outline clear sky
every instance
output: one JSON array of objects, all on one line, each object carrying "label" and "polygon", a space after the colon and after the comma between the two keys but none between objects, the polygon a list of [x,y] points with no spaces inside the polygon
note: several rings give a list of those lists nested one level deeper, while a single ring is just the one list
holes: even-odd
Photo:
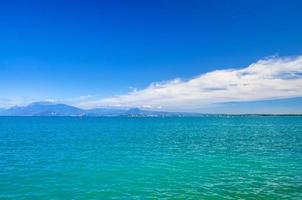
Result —
[{"label": "clear sky", "polygon": [[[106,106],[139,107],[168,110],[208,111],[212,109],[219,112],[243,112],[253,112],[250,103],[255,107],[264,108],[273,113],[297,111],[302,108],[301,91],[302,70],[301,66],[302,44],[302,1],[266,0],[225,1],[221,0],[171,1],[94,1],[90,0],[76,1],[53,0],[33,1],[2,0],[0,6],[0,107],[25,104],[34,101],[55,100],[83,107],[101,107]],[[253,72],[253,77],[240,77]],[[284,78],[283,74],[292,75]],[[257,66],[248,68],[252,64]],[[223,70],[219,74],[216,70]],[[209,77],[204,74],[210,72]],[[219,80],[217,84],[214,80]]]}]

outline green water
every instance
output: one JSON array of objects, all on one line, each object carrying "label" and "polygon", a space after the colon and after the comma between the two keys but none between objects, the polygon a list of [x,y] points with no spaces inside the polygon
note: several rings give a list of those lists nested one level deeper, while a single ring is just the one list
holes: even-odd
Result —
[{"label": "green water", "polygon": [[51,117],[0,117],[0,199],[160,199],[293,199],[302,199],[302,117],[241,117],[232,117],[170,118],[93,118]]}]

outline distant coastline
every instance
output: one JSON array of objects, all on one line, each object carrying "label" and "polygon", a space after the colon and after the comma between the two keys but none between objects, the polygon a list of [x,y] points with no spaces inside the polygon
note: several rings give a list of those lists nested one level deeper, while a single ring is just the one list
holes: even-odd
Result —
[{"label": "distant coastline", "polygon": [[31,117],[35,116],[44,117],[200,117],[219,116],[223,117],[244,116],[302,116],[302,114],[248,114],[232,114],[220,113],[215,114],[205,113],[183,112],[171,112],[161,111],[143,110],[138,108],[122,109],[101,108],[89,109],[83,109],[72,106],[65,104],[57,104],[46,102],[36,102],[30,104],[26,106],[18,106],[0,110],[0,116],[10,116]]}]

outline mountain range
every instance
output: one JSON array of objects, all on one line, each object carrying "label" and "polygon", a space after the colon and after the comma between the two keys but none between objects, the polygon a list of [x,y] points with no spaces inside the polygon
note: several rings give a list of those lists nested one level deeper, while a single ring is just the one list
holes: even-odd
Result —
[{"label": "mountain range", "polygon": [[174,112],[153,111],[147,110],[143,110],[138,108],[124,109],[97,108],[93,109],[83,109],[72,106],[65,104],[58,104],[50,102],[35,102],[25,106],[17,106],[6,109],[0,109],[0,116],[92,116],[96,117],[101,116],[127,116],[131,117],[148,116],[156,117],[175,116],[199,116],[202,114],[196,113]]}]

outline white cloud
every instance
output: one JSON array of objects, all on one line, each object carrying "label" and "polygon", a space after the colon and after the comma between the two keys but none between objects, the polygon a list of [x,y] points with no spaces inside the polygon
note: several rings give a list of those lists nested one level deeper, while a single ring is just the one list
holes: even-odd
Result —
[{"label": "white cloud", "polygon": [[134,90],[126,94],[98,100],[82,102],[81,107],[102,107],[106,106],[115,107],[140,107],[167,110],[195,110],[216,103],[249,101],[277,99],[296,97],[302,96],[302,56],[290,57],[283,58],[273,57],[261,60],[244,68],[238,69],[229,69],[212,71],[187,80],[183,80],[178,78],[170,81],[153,83],[146,88],[141,90]]},{"label": "white cloud", "polygon": [[11,98],[5,98],[0,96],[0,109],[5,108],[9,108],[15,106],[24,106],[34,101],[36,100],[28,97],[22,97],[10,99]]}]

